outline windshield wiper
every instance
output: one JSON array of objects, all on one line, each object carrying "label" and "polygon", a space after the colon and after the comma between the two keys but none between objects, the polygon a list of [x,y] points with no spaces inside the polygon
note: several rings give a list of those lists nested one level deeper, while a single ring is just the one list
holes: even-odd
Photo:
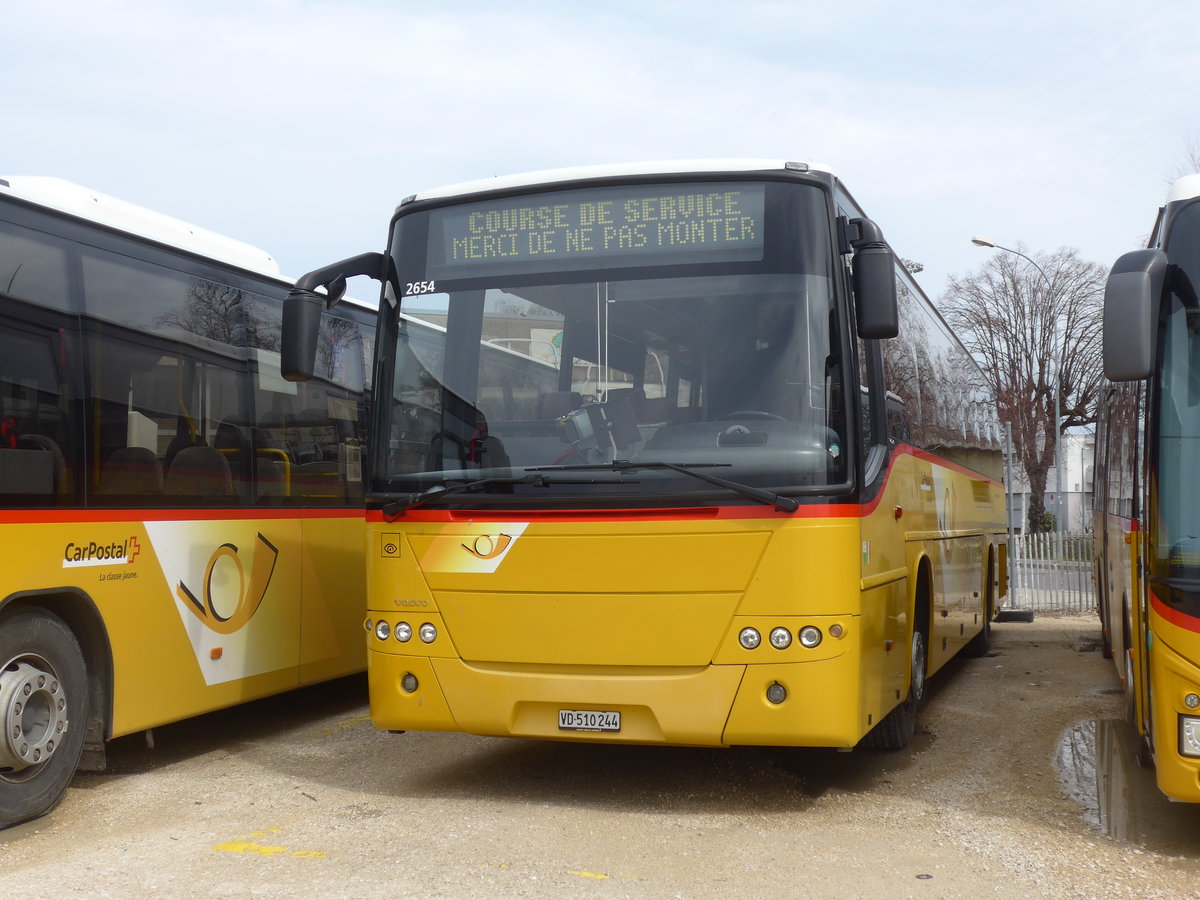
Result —
[{"label": "windshield wiper", "polygon": [[423,506],[451,494],[469,491],[493,485],[526,485],[534,487],[547,487],[560,484],[637,483],[630,481],[612,481],[598,482],[594,479],[548,479],[542,475],[527,474],[520,476],[496,476],[468,480],[458,479],[448,479],[462,482],[457,484],[435,486],[416,494],[412,494],[386,502],[381,507],[383,514],[390,518],[394,517],[403,512]]},{"label": "windshield wiper", "polygon": [[725,463],[706,463],[676,464],[658,461],[636,462],[625,460],[615,460],[610,463],[562,466],[531,467],[526,470],[531,472],[552,471],[589,471],[606,470],[616,472],[630,472],[642,469],[663,469],[677,472],[735,492],[783,512],[795,512],[800,506],[796,499],[729,480],[697,470],[704,468],[724,467],[730,465]]},{"label": "windshield wiper", "polygon": [[[698,463],[682,465],[664,462],[634,462],[626,460],[615,460],[610,463],[560,466],[529,467],[526,473],[606,471],[621,473],[642,470],[671,470],[737,493],[783,512],[793,512],[799,508],[799,502],[793,498],[725,479],[696,469],[726,467],[726,463]],[[519,476],[488,477],[462,481],[458,484],[435,486],[420,493],[407,495],[384,503],[381,508],[384,515],[391,518],[403,512],[424,506],[450,494],[466,492],[494,485],[525,485],[533,487],[546,487],[562,484],[626,484],[635,482],[623,480],[615,481],[598,481],[594,479],[547,479],[543,474],[527,474]]]}]

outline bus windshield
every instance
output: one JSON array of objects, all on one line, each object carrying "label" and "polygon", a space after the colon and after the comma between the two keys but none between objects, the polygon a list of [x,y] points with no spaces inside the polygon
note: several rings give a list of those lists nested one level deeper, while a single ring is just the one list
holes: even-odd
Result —
[{"label": "bus windshield", "polygon": [[404,295],[389,338],[395,340],[390,401],[381,411],[386,452],[374,454],[376,492],[403,494],[479,482],[469,501],[556,502],[580,498],[626,500],[678,499],[681,494],[739,497],[712,480],[688,476],[692,470],[745,486],[803,493],[827,492],[849,480],[843,336],[833,285],[833,252],[827,194],[812,185],[737,182],[604,187],[434,208],[399,217],[393,247]]},{"label": "bus windshield", "polygon": [[1200,444],[1200,259],[1200,203],[1194,203],[1184,209],[1173,224],[1167,250],[1171,265],[1171,290],[1166,293],[1158,392],[1158,428],[1155,473],[1158,483],[1172,488],[1157,492],[1157,517],[1150,527],[1158,529],[1155,558],[1150,561],[1155,577],[1188,580],[1191,592],[1200,587],[1200,511],[1193,500],[1200,491],[1200,474],[1194,464]]}]

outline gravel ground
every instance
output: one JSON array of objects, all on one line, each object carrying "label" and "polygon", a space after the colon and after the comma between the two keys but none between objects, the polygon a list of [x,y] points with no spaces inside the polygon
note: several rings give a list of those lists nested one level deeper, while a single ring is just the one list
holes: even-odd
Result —
[{"label": "gravel ground", "polygon": [[1112,666],[1098,654],[1099,624],[1091,617],[1042,618],[1033,623],[997,623],[992,656],[956,662],[934,679],[914,745],[904,753],[634,748],[499,740],[460,735],[379,733],[368,721],[361,678],[351,679],[157,730],[152,751],[140,735],[113,743],[108,774],[79,776],[60,807],[44,819],[0,833],[0,897],[396,897],[961,897],[1200,897],[1200,807],[1167,804],[1130,757],[1128,732],[1114,723],[1123,705]]}]

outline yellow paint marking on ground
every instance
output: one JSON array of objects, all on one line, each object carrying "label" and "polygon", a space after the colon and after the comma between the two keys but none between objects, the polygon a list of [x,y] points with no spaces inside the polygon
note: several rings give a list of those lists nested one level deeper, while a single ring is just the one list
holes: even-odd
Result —
[{"label": "yellow paint marking on ground", "polygon": [[247,841],[238,841],[234,840],[222,843],[214,846],[213,850],[236,853],[263,855],[278,855],[290,853],[289,848],[277,846],[266,846]]},{"label": "yellow paint marking on ground", "polygon": [[603,879],[609,879],[611,876],[583,871],[571,871],[569,874],[584,878]]},{"label": "yellow paint marking on ground", "polygon": [[370,714],[358,716],[352,718],[325,728],[320,733],[321,737],[331,736],[355,727],[364,723],[370,722]]},{"label": "yellow paint marking on ground", "polygon": [[312,858],[321,859],[326,858],[326,854],[320,851],[296,850],[282,846],[265,845],[257,843],[252,839],[268,837],[279,832],[280,828],[270,828],[263,831],[254,832],[245,840],[232,840],[215,845],[212,850],[222,852],[270,856],[288,856],[298,858]]}]

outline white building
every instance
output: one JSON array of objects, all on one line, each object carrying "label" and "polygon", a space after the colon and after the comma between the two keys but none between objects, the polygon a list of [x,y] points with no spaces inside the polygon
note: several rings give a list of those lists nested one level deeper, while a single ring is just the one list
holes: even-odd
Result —
[{"label": "white building", "polygon": [[[1057,468],[1053,467],[1048,471],[1044,503],[1046,510],[1062,521],[1062,530],[1071,533],[1081,533],[1091,528],[1095,443],[1095,434],[1090,429],[1074,429],[1063,435],[1060,450],[1063,472],[1063,479],[1060,487]],[[1009,520],[1014,532],[1024,533],[1028,521],[1029,485],[1022,468],[1015,458],[1012,462],[1012,483],[1009,487]]]}]

